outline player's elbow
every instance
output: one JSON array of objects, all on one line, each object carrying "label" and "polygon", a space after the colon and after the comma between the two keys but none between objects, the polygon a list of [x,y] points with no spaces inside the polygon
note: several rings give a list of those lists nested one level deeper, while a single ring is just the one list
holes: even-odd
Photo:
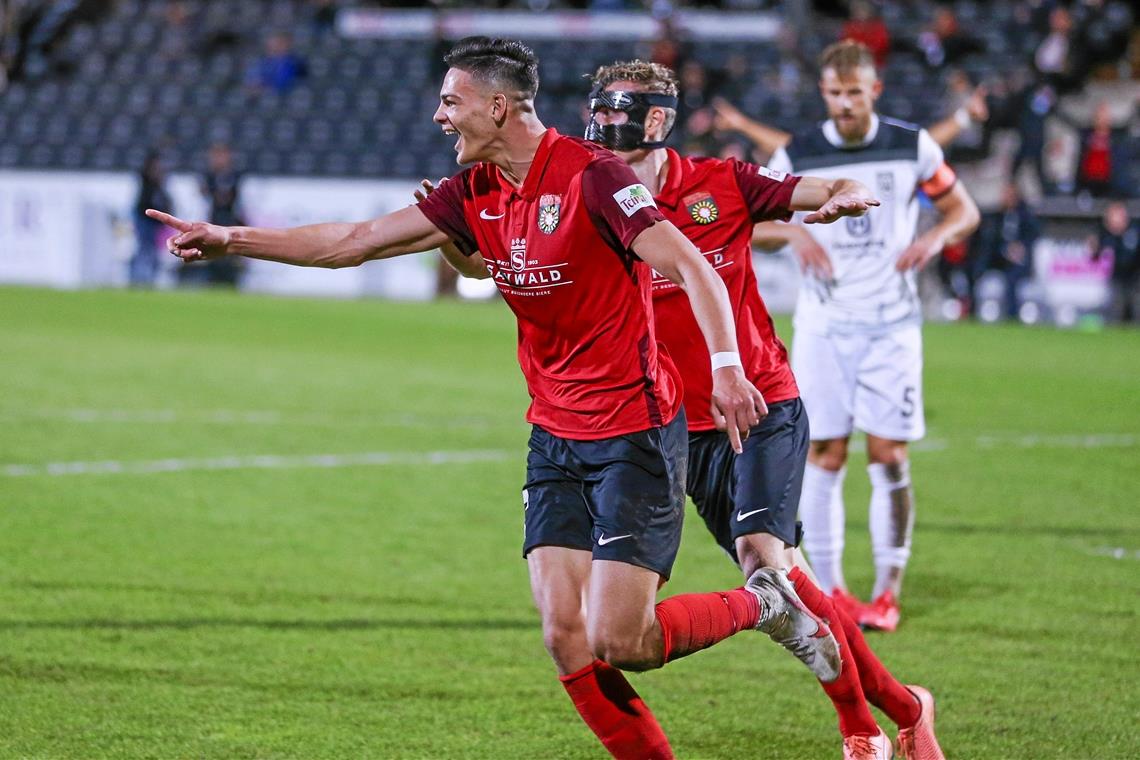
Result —
[{"label": "player's elbow", "polygon": [[974,202],[971,199],[968,203],[964,204],[963,235],[968,235],[974,233],[980,225],[981,217],[980,211]]},{"label": "player's elbow", "polygon": [[468,266],[465,271],[459,272],[468,279],[484,280],[491,277],[491,272],[482,262],[478,262],[475,266]]},{"label": "player's elbow", "polygon": [[356,250],[340,250],[333,249],[319,253],[313,260],[313,266],[329,269],[339,269],[359,266],[368,258]]}]

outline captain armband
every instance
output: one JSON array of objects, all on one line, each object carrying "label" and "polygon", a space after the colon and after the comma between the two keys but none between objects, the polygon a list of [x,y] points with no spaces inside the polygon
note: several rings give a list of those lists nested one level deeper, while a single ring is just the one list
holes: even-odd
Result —
[{"label": "captain armband", "polygon": [[942,162],[931,177],[919,184],[920,189],[932,200],[936,200],[950,191],[957,182],[956,172],[946,163]]}]

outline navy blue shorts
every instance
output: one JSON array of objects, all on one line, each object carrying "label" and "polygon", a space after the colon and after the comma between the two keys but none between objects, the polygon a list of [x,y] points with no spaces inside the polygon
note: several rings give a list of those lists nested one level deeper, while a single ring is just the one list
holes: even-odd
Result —
[{"label": "navy blue shorts", "polygon": [[582,441],[563,439],[535,425],[530,436],[526,484],[523,491],[524,513],[524,557],[539,546],[558,546],[591,551],[593,559],[612,560],[644,567],[668,579],[679,547],[684,512],[687,436],[684,412],[667,425],[640,432],[600,440]]},{"label": "navy blue shorts", "polygon": [[796,520],[810,438],[808,419],[802,403],[798,398],[770,405],[768,415],[752,429],[740,455],[733,452],[726,434],[718,431],[690,433],[687,490],[704,522],[719,544],[738,562],[734,540],[743,534],[766,533],[777,537],[789,545],[798,545],[801,535],[800,525]]}]

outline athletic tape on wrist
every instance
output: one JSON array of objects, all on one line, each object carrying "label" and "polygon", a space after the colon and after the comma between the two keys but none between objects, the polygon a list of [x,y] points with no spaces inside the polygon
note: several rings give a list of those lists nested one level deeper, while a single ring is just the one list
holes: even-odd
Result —
[{"label": "athletic tape on wrist", "polygon": [[739,352],[718,352],[713,354],[711,358],[713,372],[721,368],[734,366],[743,367]]}]

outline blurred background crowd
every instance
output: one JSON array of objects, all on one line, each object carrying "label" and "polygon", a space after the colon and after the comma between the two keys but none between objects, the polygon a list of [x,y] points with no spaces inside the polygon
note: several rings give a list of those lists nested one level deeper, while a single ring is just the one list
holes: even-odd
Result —
[{"label": "blurred background crowd", "polygon": [[[574,135],[584,128],[585,75],[601,64],[637,56],[670,65],[681,80],[681,108],[672,144],[687,153],[767,160],[766,152],[739,129],[739,116],[791,132],[826,117],[815,87],[818,51],[838,38],[858,38],[874,51],[885,87],[879,113],[929,126],[947,122],[946,154],[986,214],[982,226],[968,243],[946,252],[926,283],[940,316],[1037,319],[1042,299],[1034,295],[1034,255],[1042,235],[1079,241],[1110,286],[1098,312],[1115,320],[1135,320],[1140,238],[1140,41],[1133,4],[1122,0],[1015,0],[1011,2],[860,0],[731,0],[689,3],[617,0],[462,3],[371,3],[354,0],[0,0],[0,170],[131,172],[139,174],[137,208],[173,205],[165,186],[170,172],[194,172],[204,204],[215,223],[240,223],[243,176],[408,178],[447,176],[455,172],[453,149],[432,122],[444,52],[466,26],[455,19],[491,14],[554,14],[568,12],[613,19],[618,32],[634,12],[652,21],[647,34],[526,36],[541,57],[539,111],[546,123]],[[136,213],[137,254],[129,264],[131,283],[154,282],[157,229]],[[394,9],[431,11],[431,27],[400,30],[390,19],[372,35],[363,12]],[[237,285],[242,272],[221,264],[179,272],[181,282]],[[748,13],[771,24],[737,38],[714,24],[720,13]]]}]

